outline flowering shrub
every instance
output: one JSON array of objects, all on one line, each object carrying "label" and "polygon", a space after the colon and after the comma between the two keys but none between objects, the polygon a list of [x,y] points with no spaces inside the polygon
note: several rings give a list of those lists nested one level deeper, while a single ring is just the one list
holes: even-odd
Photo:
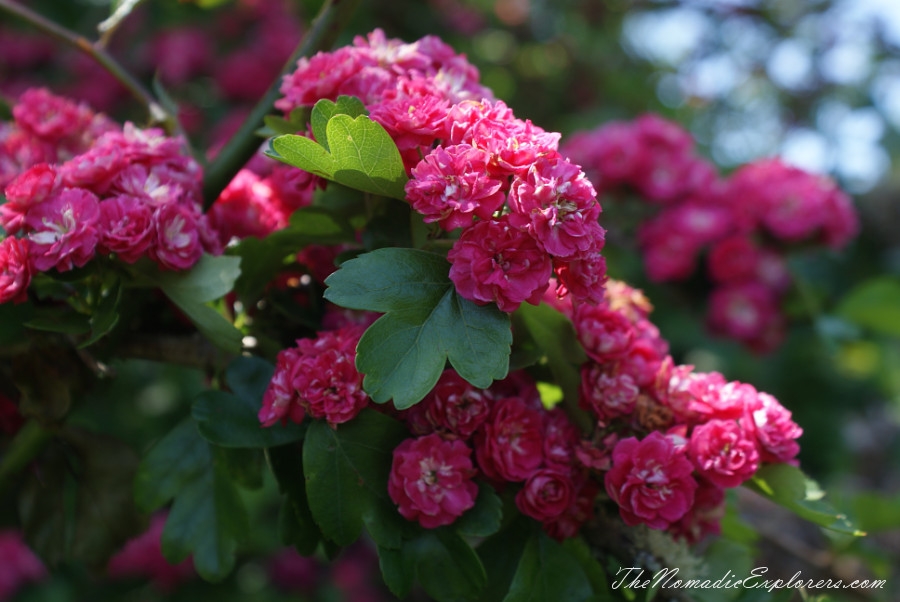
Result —
[{"label": "flowering shrub", "polygon": [[793,281],[786,263],[787,252],[799,245],[824,245],[838,251],[858,234],[858,218],[849,198],[828,178],[811,174],[771,158],[744,165],[723,180],[712,165],[694,153],[692,137],[678,125],[648,113],[631,122],[613,122],[592,130],[575,133],[566,142],[562,151],[582,166],[600,192],[615,196],[629,191],[659,210],[638,225],[637,235],[647,275],[655,282],[684,281],[698,271],[698,261],[705,253],[706,273],[713,287],[708,298],[708,325],[712,331],[741,342],[757,351],[772,351],[783,341],[786,323],[781,301]]},{"label": "flowering shrub", "polygon": [[[121,126],[82,104],[35,88],[23,92],[0,128],[0,226],[0,317],[18,319],[9,341],[12,397],[0,396],[4,432],[12,437],[0,481],[17,474],[22,486],[18,523],[49,568],[73,560],[115,578],[147,578],[167,593],[194,574],[216,582],[230,575],[262,516],[280,504],[279,539],[301,555],[276,554],[266,570],[279,587],[313,596],[319,559],[350,550],[334,562],[331,575],[349,595],[380,597],[359,566],[377,564],[386,587],[400,599],[422,592],[435,600],[517,599],[599,599],[609,596],[606,559],[633,562],[611,541],[627,541],[628,554],[642,546],[649,528],[683,549],[720,531],[727,489],[745,485],[827,527],[853,534],[853,527],[825,504],[805,507],[806,479],[796,466],[802,429],[777,399],[746,384],[676,363],[641,291],[607,277],[598,190],[628,185],[665,209],[641,228],[640,241],[658,280],[688,275],[701,248],[709,245],[710,274],[723,286],[713,294],[712,323],[759,346],[788,278],[778,255],[754,240],[758,234],[788,242],[819,239],[838,247],[853,233],[847,203],[837,190],[776,163],[739,172],[723,185],[710,166],[692,156],[690,137],[656,117],[613,127],[597,144],[598,164],[559,148],[560,136],[521,118],[480,83],[478,69],[434,35],[406,44],[377,30],[333,51],[308,52],[281,81],[263,152],[236,162],[229,142],[202,169],[180,137],[156,127]],[[148,357],[147,340],[170,342],[192,342],[189,354],[165,344],[155,357],[203,368],[189,413],[142,452],[69,416],[112,374],[108,364],[122,356]],[[211,60],[192,31],[173,30],[153,47],[170,79],[186,81]],[[235,94],[251,60],[237,57],[217,84]],[[11,562],[11,587],[43,575],[38,564]],[[722,190],[761,195],[753,213]],[[136,403],[157,404],[165,392],[151,391]],[[183,48],[183,61],[165,62],[172,48]],[[47,523],[76,541],[45,535]],[[784,197],[759,181],[774,179]],[[798,219],[813,205],[819,218]],[[278,484],[266,488],[264,471]]]}]

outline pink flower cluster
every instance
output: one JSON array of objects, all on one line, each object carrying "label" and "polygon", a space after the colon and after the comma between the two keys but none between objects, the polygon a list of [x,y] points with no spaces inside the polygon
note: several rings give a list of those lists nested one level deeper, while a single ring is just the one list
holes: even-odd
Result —
[{"label": "pink flower cluster", "polygon": [[300,423],[308,413],[313,419],[324,419],[332,426],[349,421],[368,405],[369,397],[362,388],[362,376],[355,368],[356,346],[365,328],[356,325],[342,327],[337,330],[320,332],[315,339],[299,339],[295,347],[282,350],[277,357],[275,372],[263,397],[259,418],[262,426],[271,426],[281,421],[289,420]]},{"label": "pink flower cluster", "polygon": [[522,302],[538,303],[555,273],[559,294],[571,293],[575,299],[594,302],[601,298],[606,269],[601,252],[606,234],[597,221],[601,210],[594,189],[579,167],[558,154],[559,133],[547,132],[527,120],[518,119],[502,101],[494,101],[489,91],[478,83],[478,70],[432,35],[410,44],[386,38],[380,29],[365,38],[357,37],[352,46],[300,60],[297,71],[286,77],[282,87],[283,98],[275,105],[286,113],[324,98],[335,100],[339,95],[358,96],[369,110],[371,118],[382,125],[397,144],[411,177],[405,188],[408,202],[429,223],[436,223],[446,231],[463,228],[448,257],[452,265],[449,276],[462,296],[479,304],[496,303],[501,310],[512,313]]},{"label": "pink flower cluster", "polygon": [[33,273],[55,269],[61,272],[83,266],[99,253],[132,263],[146,255],[164,269],[181,270],[190,268],[205,251],[220,252],[221,247],[201,210],[200,166],[186,154],[179,139],[168,138],[158,129],[140,130],[128,122],[122,129],[87,107],[56,96],[41,88],[25,92],[13,108],[14,122],[0,125],[0,179],[6,200],[0,207],[0,223],[8,235],[0,244],[0,302],[22,300]]},{"label": "pink flower cluster", "polygon": [[618,194],[629,189],[660,210],[640,225],[638,235],[648,277],[656,282],[684,280],[696,272],[699,257],[705,255],[708,275],[714,286],[709,298],[708,320],[711,330],[740,341],[755,350],[766,351],[777,347],[783,337],[785,319],[780,308],[782,298],[792,281],[783,256],[793,246],[802,243],[823,244],[837,250],[847,244],[858,232],[858,220],[850,199],[830,180],[787,165],[776,159],[761,160],[741,167],[728,178],[720,179],[713,165],[694,154],[691,135],[676,124],[654,115],[644,115],[632,122],[614,122],[588,132],[575,133],[564,145],[563,152],[574,161],[581,163],[600,192]]},{"label": "pink flower cluster", "polygon": [[576,449],[579,459],[604,475],[607,493],[619,506],[622,519],[629,525],[644,523],[655,529],[667,529],[692,541],[719,528],[716,518],[721,510],[725,488],[736,487],[753,476],[762,463],[794,462],[799,449],[796,439],[803,433],[790,414],[775,398],[745,383],[727,381],[720,373],[696,373],[691,366],[675,365],[659,332],[648,320],[650,305],[639,292],[619,282],[609,281],[605,301],[597,306],[556,304],[570,318],[589,358],[581,368],[580,405],[597,420],[596,447]]},{"label": "pink flower cluster", "polygon": [[542,522],[547,533],[560,539],[571,537],[592,514],[596,485],[589,480],[586,468],[575,459],[575,449],[581,444],[579,431],[561,410],[547,410],[541,403],[535,384],[525,372],[518,372],[484,390],[473,387],[449,368],[442,375],[437,385],[422,402],[400,413],[415,437],[404,441],[395,451],[388,492],[402,515],[428,528],[450,524],[475,504],[478,489],[471,479],[480,476],[500,489],[514,483],[520,487],[515,499],[520,512]]}]

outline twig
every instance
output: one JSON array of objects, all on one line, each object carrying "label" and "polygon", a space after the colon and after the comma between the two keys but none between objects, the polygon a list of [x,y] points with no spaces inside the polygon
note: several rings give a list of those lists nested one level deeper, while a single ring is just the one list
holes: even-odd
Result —
[{"label": "twig", "polygon": [[[203,190],[204,202],[204,210],[208,210],[234,176],[253,156],[258,149],[261,142],[255,133],[264,123],[264,117],[272,111],[275,101],[280,97],[281,76],[273,83],[245,120],[238,131],[219,152],[205,171]],[[303,39],[287,61],[282,70],[282,75],[292,71],[301,57],[307,57],[317,52],[331,47],[362,0],[326,0]]]},{"label": "twig", "polygon": [[160,123],[170,135],[178,135],[187,140],[176,116],[169,113],[141,83],[102,48],[80,35],[11,0],[0,0],[0,10],[16,16],[56,39],[88,55],[116,79],[138,100],[145,106],[153,123]]},{"label": "twig", "polygon": [[231,359],[226,353],[220,350],[200,335],[188,336],[135,336],[124,342],[116,351],[117,357],[122,358],[142,359],[163,362],[202,370],[206,372],[212,372],[217,370]]}]

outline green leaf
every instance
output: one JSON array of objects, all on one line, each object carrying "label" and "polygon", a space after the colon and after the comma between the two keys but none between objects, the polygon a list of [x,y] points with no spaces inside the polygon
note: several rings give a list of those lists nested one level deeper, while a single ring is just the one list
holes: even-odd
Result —
[{"label": "green leaf", "polygon": [[338,182],[356,189],[401,200],[405,199],[404,186],[408,180],[400,153],[387,131],[379,124],[363,115],[354,118],[348,115],[338,114],[329,120],[327,126],[327,138],[335,163],[334,179]]},{"label": "green leaf", "polygon": [[34,306],[29,302],[17,304],[11,303],[0,304],[0,345],[7,346],[12,346],[18,343],[22,343],[26,336],[25,328],[25,323],[31,320],[34,313]]},{"label": "green leaf", "polygon": [[197,572],[207,581],[219,581],[225,578],[234,567],[237,544],[249,529],[247,513],[239,494],[229,478],[226,467],[215,451],[200,435],[193,421],[187,418],[153,447],[142,462],[135,480],[135,498],[146,513],[155,510],[172,500],[172,504],[162,537],[162,551],[169,562],[178,563],[191,554]]},{"label": "green leaf", "polygon": [[461,376],[476,387],[487,388],[493,380],[505,378],[507,372],[512,338],[508,316],[493,305],[479,306],[459,296],[448,277],[449,265],[441,256],[419,250],[384,248],[364,254],[345,263],[327,279],[326,299],[347,308],[386,312],[363,335],[357,349],[357,369],[365,375],[364,388],[376,402],[383,403],[392,398],[397,409],[405,409],[420,401],[434,386],[448,361]]},{"label": "green leaf", "polygon": [[221,391],[204,391],[197,396],[192,407],[192,416],[197,422],[197,427],[202,436],[210,442],[228,448],[263,448],[281,445],[301,440],[304,436],[305,426],[292,422],[265,427],[261,426],[258,416],[260,404],[249,398],[240,397]]},{"label": "green leaf", "polygon": [[562,545],[578,562],[588,579],[595,594],[601,595],[609,592],[609,585],[606,573],[596,558],[595,558],[586,542],[580,537],[573,537],[564,541]]},{"label": "green leaf", "polygon": [[150,277],[179,309],[184,312],[207,339],[221,349],[229,353],[238,354],[241,350],[243,335],[223,316],[204,303],[220,298],[232,290],[235,282],[241,272],[239,257],[222,256],[216,257],[205,255],[189,271],[157,273]]},{"label": "green leaf", "polygon": [[280,530],[282,542],[287,545],[293,545],[301,555],[310,555],[315,552],[323,536],[314,521],[308,503],[300,447],[295,444],[266,449],[267,459],[281,491],[286,496],[280,517]]},{"label": "green leaf", "polygon": [[335,180],[336,160],[325,148],[314,141],[304,136],[289,134],[278,136],[270,141],[269,148],[263,152],[266,156],[327,179]]},{"label": "green leaf", "polygon": [[406,598],[410,591],[415,578],[415,559],[402,549],[394,549],[378,547],[379,564],[384,582],[395,596],[400,599]]},{"label": "green leaf", "polygon": [[836,310],[837,315],[853,323],[878,333],[896,337],[900,337],[900,280],[890,276],[881,276],[863,282],[848,293],[840,302]]},{"label": "green leaf", "polygon": [[284,135],[272,139],[265,154],[270,157],[358,190],[401,200],[405,199],[405,185],[408,180],[402,159],[395,143],[383,127],[363,114],[355,115],[340,112],[357,113],[360,108],[355,99],[344,97],[334,107],[327,103],[314,107],[312,118],[313,130],[318,142],[302,136]]},{"label": "green leaf", "polygon": [[107,290],[95,309],[90,319],[90,325],[91,333],[89,338],[79,345],[79,348],[84,348],[94,343],[110,332],[118,322],[119,318],[118,310],[122,295],[122,286],[120,280],[116,280],[115,284]]},{"label": "green leaf", "polygon": [[305,207],[292,213],[288,227],[273,233],[261,240],[249,236],[228,252],[241,258],[241,274],[235,283],[235,290],[244,302],[254,302],[266,287],[284,267],[283,259],[311,244],[337,244],[354,240],[354,233],[348,222],[324,208],[316,207]]},{"label": "green leaf", "polygon": [[508,594],[503,602],[542,602],[548,600],[564,600],[574,602],[588,600],[593,594],[590,581],[583,570],[578,558],[567,549],[547,536],[543,531],[538,531],[528,540]]},{"label": "green leaf", "polygon": [[212,301],[221,298],[231,291],[235,282],[241,273],[240,259],[236,257],[222,256],[216,257],[204,254],[201,258],[188,272],[161,272],[154,279],[168,296],[181,298],[201,303]]},{"label": "green leaf", "polygon": [[394,449],[408,434],[404,426],[392,419],[373,410],[365,410],[353,420],[333,428],[323,421],[312,421],[305,438],[303,449],[303,470],[306,477],[306,492],[312,516],[325,537],[342,546],[350,544],[356,540],[367,522],[377,527],[369,531],[378,544],[384,547],[397,548],[406,522],[398,513],[387,493],[387,485]]},{"label": "green leaf", "polygon": [[216,449],[217,458],[222,464],[232,482],[236,485],[244,489],[253,491],[261,489],[264,484],[262,470],[264,456],[262,450],[254,449],[230,449],[221,447]]},{"label": "green leaf", "polygon": [[231,363],[226,371],[226,382],[233,393],[210,390],[203,391],[196,398],[192,407],[192,416],[196,420],[199,432],[211,443],[228,448],[261,448],[278,446],[297,441],[303,438],[307,426],[291,422],[264,427],[260,424],[258,413],[262,405],[262,397],[275,369],[269,362],[260,358],[238,357]]},{"label": "green leaf", "polygon": [[453,528],[463,536],[482,537],[487,537],[497,532],[501,526],[502,514],[502,501],[491,486],[485,483],[479,483],[479,492],[474,506],[457,519],[453,524]]},{"label": "green leaf", "polygon": [[[487,583],[487,575],[479,557],[467,542],[455,533],[444,528],[425,532],[404,546],[403,554],[414,557],[416,577],[427,594],[439,602],[454,602],[476,599]],[[543,600],[559,599],[563,600],[567,598],[551,598]]]},{"label": "green leaf", "polygon": [[523,303],[517,311],[534,340],[543,353],[542,361],[547,362],[555,380],[561,386],[565,400],[577,405],[581,380],[579,367],[587,358],[578,340],[570,320],[560,312],[545,304],[537,306]]},{"label": "green leaf", "polygon": [[900,529],[900,513],[898,509],[900,505],[900,494],[891,496],[876,492],[865,492],[855,495],[852,503],[854,516],[860,528],[868,532],[877,532]]},{"label": "green leaf", "polygon": [[44,331],[73,335],[80,335],[87,334],[90,330],[90,317],[84,314],[76,313],[72,310],[67,308],[44,310],[37,310],[34,316],[24,324],[27,328]]},{"label": "green leaf", "polygon": [[799,516],[828,529],[861,537],[864,533],[851,524],[845,515],[838,512],[823,500],[824,493],[815,482],[807,477],[798,468],[785,464],[775,464],[761,467],[752,479],[744,485],[793,512]]},{"label": "green leaf", "polygon": [[505,526],[501,531],[482,542],[477,548],[477,552],[486,570],[487,576],[487,584],[479,599],[483,602],[494,602],[503,599],[506,595],[518,567],[523,550],[535,526],[532,520],[522,515],[518,515],[510,524]]},{"label": "green leaf", "polygon": [[327,125],[329,120],[336,115],[341,114],[356,117],[369,114],[362,101],[355,97],[342,95],[338,97],[336,102],[326,99],[320,99],[315,105],[311,114],[311,127],[316,141],[330,152],[330,147],[327,137]]}]

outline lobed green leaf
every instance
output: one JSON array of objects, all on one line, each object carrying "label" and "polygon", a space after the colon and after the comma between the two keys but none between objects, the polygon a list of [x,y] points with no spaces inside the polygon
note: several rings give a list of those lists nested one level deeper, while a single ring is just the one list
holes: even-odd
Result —
[{"label": "lobed green leaf", "polygon": [[510,347],[512,340],[509,317],[492,305],[479,306],[459,296],[448,277],[449,265],[441,256],[419,250],[386,248],[367,253],[346,262],[327,279],[326,299],[345,307],[385,312],[364,334],[357,347],[357,369],[365,375],[363,388],[376,402],[383,403],[392,400],[397,409],[405,409],[420,401],[434,386],[448,361],[461,376],[476,387],[487,388],[493,380],[504,378],[508,371]]},{"label": "lobed green leaf", "polygon": [[162,551],[170,562],[177,563],[192,555],[195,568],[202,577],[210,581],[219,581],[225,578],[234,567],[237,544],[249,528],[247,513],[242,501],[228,474],[226,464],[200,435],[193,420],[187,418],[155,445],[141,462],[134,484],[135,499],[145,512],[151,512],[172,501],[170,512],[162,536]]},{"label": "lobed green leaf", "polygon": [[315,140],[327,150],[331,150],[327,137],[327,124],[332,117],[339,114],[348,115],[355,118],[361,115],[369,115],[362,101],[355,97],[343,95],[338,97],[336,102],[326,99],[320,99],[313,108],[311,115],[310,123]]}]

